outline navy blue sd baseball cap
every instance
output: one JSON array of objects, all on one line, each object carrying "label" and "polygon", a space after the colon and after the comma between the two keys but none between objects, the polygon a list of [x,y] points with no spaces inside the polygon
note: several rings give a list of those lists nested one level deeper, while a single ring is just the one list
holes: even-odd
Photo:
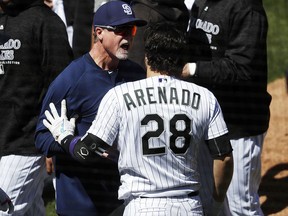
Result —
[{"label": "navy blue sd baseball cap", "polygon": [[113,26],[126,25],[132,24],[138,26],[144,26],[148,23],[144,20],[136,18],[134,13],[131,7],[126,3],[122,1],[110,1],[106,3],[105,3],[99,7],[95,13],[93,21],[94,26]]}]

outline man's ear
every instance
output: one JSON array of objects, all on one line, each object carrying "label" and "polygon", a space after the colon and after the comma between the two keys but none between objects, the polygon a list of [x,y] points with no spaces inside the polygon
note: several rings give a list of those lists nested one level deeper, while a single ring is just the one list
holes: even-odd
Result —
[{"label": "man's ear", "polygon": [[147,69],[148,63],[148,59],[146,55],[145,54],[144,61],[146,67]]},{"label": "man's ear", "polygon": [[103,29],[96,27],[95,26],[94,33],[97,39],[98,38],[101,42],[103,38],[102,32],[103,34]]}]

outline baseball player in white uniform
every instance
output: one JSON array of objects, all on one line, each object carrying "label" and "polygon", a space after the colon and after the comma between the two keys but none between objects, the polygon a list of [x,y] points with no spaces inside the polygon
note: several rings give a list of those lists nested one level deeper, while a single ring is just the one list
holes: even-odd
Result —
[{"label": "baseball player in white uniform", "polygon": [[[224,200],[233,172],[232,148],[230,142],[225,136],[228,131],[222,115],[221,109],[216,99],[211,92],[204,88],[178,79],[181,74],[184,63],[181,55],[185,45],[183,33],[172,24],[164,23],[158,23],[147,27],[145,38],[145,46],[147,70],[147,79],[119,85],[109,91],[102,100],[97,115],[90,128],[84,137],[73,137],[75,119],[67,120],[65,100],[62,104],[61,115],[59,116],[53,103],[50,107],[52,112],[46,111],[46,119],[42,122],[51,132],[56,140],[63,146],[65,150],[78,160],[88,163],[90,158],[95,156],[110,157],[110,148],[116,145],[119,152],[118,166],[121,179],[121,185],[119,189],[119,199],[125,199],[125,206],[124,216],[157,215],[173,216],[178,215],[203,215],[202,207],[198,192],[200,188],[199,175],[197,165],[198,149],[205,139],[211,154],[214,159],[214,174],[215,188],[213,196],[216,204],[220,203]],[[218,205],[208,214],[216,216]]]}]

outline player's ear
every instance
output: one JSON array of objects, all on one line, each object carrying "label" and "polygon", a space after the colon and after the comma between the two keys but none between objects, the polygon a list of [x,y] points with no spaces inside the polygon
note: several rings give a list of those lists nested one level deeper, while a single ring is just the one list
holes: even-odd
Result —
[{"label": "player's ear", "polygon": [[104,30],[103,32],[104,29],[97,27],[94,28],[94,33],[95,37],[93,38],[96,38],[101,41],[102,41],[103,37],[103,34]]},{"label": "player's ear", "polygon": [[152,72],[149,64],[148,63],[148,58],[146,56],[145,54],[144,61],[146,68],[146,77],[150,77],[153,72]]},{"label": "player's ear", "polygon": [[148,59],[146,55],[145,54],[144,61],[146,67],[147,69],[148,63]]}]

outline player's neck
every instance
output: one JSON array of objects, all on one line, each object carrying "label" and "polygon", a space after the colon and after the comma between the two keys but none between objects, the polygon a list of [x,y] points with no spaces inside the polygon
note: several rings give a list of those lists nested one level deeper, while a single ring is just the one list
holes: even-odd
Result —
[{"label": "player's neck", "polygon": [[104,48],[99,45],[99,43],[95,43],[89,53],[92,58],[97,65],[104,70],[113,70],[117,69],[119,62],[120,61],[116,58],[111,58],[111,57]]},{"label": "player's neck", "polygon": [[151,70],[151,69],[149,65],[146,65],[147,71],[146,70],[146,75],[147,77],[160,76],[161,74],[159,72]]},{"label": "player's neck", "polygon": [[152,70],[149,64],[148,63],[148,62],[146,55],[144,61],[146,68],[146,75],[147,79],[149,77],[157,76],[161,75],[159,72]]}]

